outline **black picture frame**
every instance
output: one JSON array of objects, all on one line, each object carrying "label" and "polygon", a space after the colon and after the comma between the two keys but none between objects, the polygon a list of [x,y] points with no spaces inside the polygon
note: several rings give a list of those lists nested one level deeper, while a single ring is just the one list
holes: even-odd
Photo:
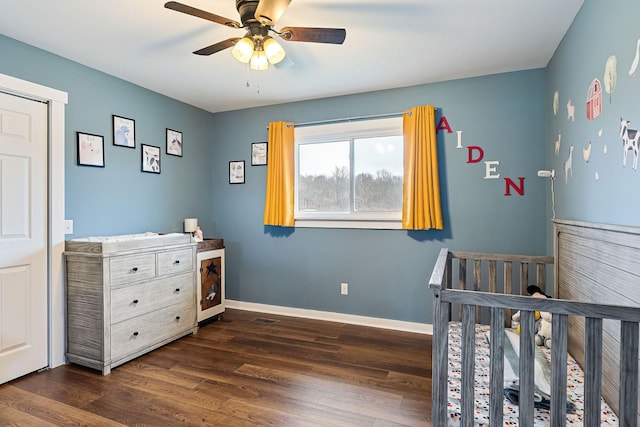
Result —
[{"label": "black picture frame", "polygon": [[77,131],[77,164],[81,166],[99,167],[104,168],[105,166],[104,151],[104,139],[102,135],[99,135]]},{"label": "black picture frame", "polygon": [[172,129],[166,128],[166,151],[167,155],[182,157],[183,155],[183,136],[182,132]]},{"label": "black picture frame", "polygon": [[257,142],[251,144],[251,166],[262,166],[267,165],[268,142]]},{"label": "black picture frame", "polygon": [[245,163],[244,159],[239,161],[229,161],[229,184],[245,184]]},{"label": "black picture frame", "polygon": [[113,145],[136,149],[135,135],[135,121],[136,120],[116,115],[112,115],[113,141]]},{"label": "black picture frame", "polygon": [[160,147],[143,144],[141,144],[141,171],[144,172],[157,174],[161,174],[161,151]]}]

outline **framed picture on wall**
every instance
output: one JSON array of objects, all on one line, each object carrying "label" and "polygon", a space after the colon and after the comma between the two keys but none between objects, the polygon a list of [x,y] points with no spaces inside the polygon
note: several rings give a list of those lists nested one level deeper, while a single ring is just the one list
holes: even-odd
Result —
[{"label": "framed picture on wall", "polygon": [[182,149],[183,145],[182,138],[182,132],[174,130],[167,128],[166,131],[166,154],[171,155],[182,157]]},{"label": "framed picture on wall", "polygon": [[142,164],[141,168],[142,172],[146,172],[151,173],[160,174],[160,147],[153,146],[142,144]]},{"label": "framed picture on wall", "polygon": [[136,147],[135,136],[135,120],[115,115],[113,115],[113,145],[134,148]]},{"label": "framed picture on wall", "polygon": [[267,142],[260,142],[256,143],[251,143],[251,166],[267,165]]},{"label": "framed picture on wall", "polygon": [[244,184],[245,180],[245,161],[229,161],[229,184]]},{"label": "framed picture on wall", "polygon": [[77,132],[77,164],[84,166],[103,167],[105,166],[104,157],[104,140],[103,136],[81,132]]}]

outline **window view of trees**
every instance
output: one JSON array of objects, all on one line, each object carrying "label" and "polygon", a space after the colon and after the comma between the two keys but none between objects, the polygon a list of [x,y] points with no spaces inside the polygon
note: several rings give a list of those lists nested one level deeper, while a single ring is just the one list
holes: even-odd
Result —
[{"label": "window view of trees", "polygon": [[388,220],[398,218],[402,209],[403,173],[403,141],[400,118],[394,118],[333,125],[322,125],[315,129],[303,130],[296,134],[296,212],[306,219],[322,218],[346,220]]},{"label": "window view of trees", "polygon": [[[301,175],[298,179],[298,198],[300,211],[324,212],[350,212],[350,178],[349,167],[335,167],[331,176],[323,175]],[[368,173],[361,173],[355,177],[354,192],[354,210],[362,212],[385,212],[400,211],[402,204],[402,176],[396,176],[383,169],[374,174]]]},{"label": "window view of trees", "polygon": [[300,211],[329,212],[348,212],[350,207],[349,198],[350,190],[349,181],[350,175],[348,167],[340,167],[336,166],[331,176],[323,175],[300,175],[298,179],[298,202]]},{"label": "window view of trees", "polygon": [[369,211],[376,212],[397,211],[401,210],[402,206],[403,176],[393,176],[388,170],[378,170],[374,176],[366,172],[355,177],[355,211]]}]

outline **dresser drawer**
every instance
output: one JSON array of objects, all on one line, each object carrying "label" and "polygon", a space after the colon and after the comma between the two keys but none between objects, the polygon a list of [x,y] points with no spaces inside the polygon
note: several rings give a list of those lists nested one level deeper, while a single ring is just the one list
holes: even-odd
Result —
[{"label": "dresser drawer", "polygon": [[158,276],[170,275],[192,270],[193,266],[193,250],[189,248],[190,249],[184,249],[162,252],[157,253],[158,272]]},{"label": "dresser drawer", "polygon": [[193,287],[193,274],[189,272],[181,275],[155,279],[149,281],[111,290],[111,323],[115,323],[140,315],[150,312],[159,308],[174,304],[185,302],[194,303],[195,299]]},{"label": "dresser drawer", "polygon": [[111,282],[111,286],[116,286],[121,284],[155,277],[155,253],[146,253],[116,257],[111,258],[109,267]]},{"label": "dresser drawer", "polygon": [[111,325],[111,362],[115,364],[118,360],[145,349],[164,340],[191,329],[194,327],[195,311],[193,301],[174,305]]}]

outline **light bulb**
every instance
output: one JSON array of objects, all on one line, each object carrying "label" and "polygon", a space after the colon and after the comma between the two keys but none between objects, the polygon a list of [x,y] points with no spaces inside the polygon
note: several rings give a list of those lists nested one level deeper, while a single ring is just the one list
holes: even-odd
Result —
[{"label": "light bulb", "polygon": [[280,44],[274,39],[268,36],[264,42],[264,51],[268,60],[272,64],[276,64],[283,60],[286,54],[284,50]]},{"label": "light bulb", "polygon": [[254,70],[258,70],[262,71],[268,69],[268,61],[264,51],[257,51],[256,49],[251,57],[250,64],[250,68]]},{"label": "light bulb", "polygon": [[232,50],[232,54],[236,60],[242,63],[248,63],[252,56],[254,48],[254,44],[252,40],[248,37],[244,37],[235,44]]}]

